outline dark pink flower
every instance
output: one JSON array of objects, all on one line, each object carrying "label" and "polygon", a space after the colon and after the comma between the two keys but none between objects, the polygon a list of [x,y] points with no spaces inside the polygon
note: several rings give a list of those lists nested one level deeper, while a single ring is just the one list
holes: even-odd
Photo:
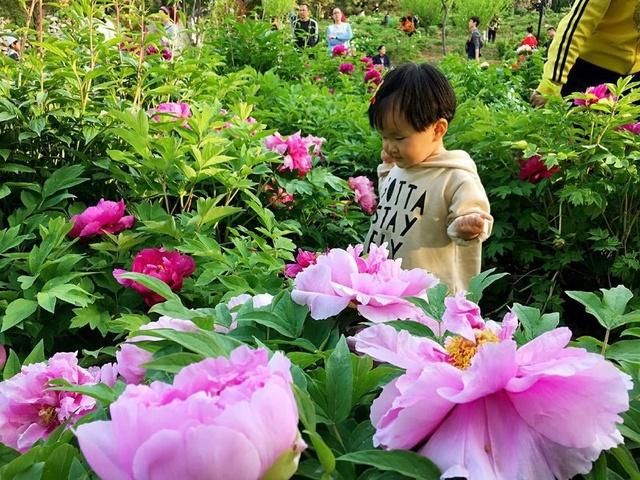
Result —
[{"label": "dark pink flower", "polygon": [[68,235],[74,238],[86,238],[106,233],[113,234],[132,227],[136,219],[132,216],[124,216],[125,206],[124,199],[117,202],[101,199],[96,206],[88,207],[85,211],[78,215],[74,215],[71,219],[73,226]]},{"label": "dark pink flower", "polygon": [[582,99],[574,99],[574,105],[579,106],[589,106],[600,102],[604,100],[613,100],[615,99],[609,90],[606,84],[602,84],[594,87],[589,87],[585,92],[588,98]]},{"label": "dark pink flower", "polygon": [[340,56],[346,56],[349,52],[348,48],[345,45],[339,44],[332,48],[332,55],[333,57]]},{"label": "dark pink flower", "polygon": [[640,121],[636,123],[623,125],[619,128],[622,130],[625,130],[637,135],[640,135]]},{"label": "dark pink flower", "polygon": [[166,47],[164,47],[161,52],[162,58],[167,61],[168,61],[172,60],[173,56],[172,50],[170,48]]},{"label": "dark pink flower", "polygon": [[[196,265],[194,261],[190,256],[174,251],[168,251],[163,248],[148,248],[139,252],[134,259],[132,264],[131,271],[137,273],[142,273],[151,276],[160,280],[167,284],[174,292],[180,291],[183,285],[184,278],[188,277],[195,271]],[[161,296],[153,292],[144,286],[132,280],[118,278],[120,275],[127,272],[121,269],[115,269],[112,274],[120,284],[133,289],[141,295],[148,306],[151,306],[164,300]]]},{"label": "dark pink flower", "polygon": [[365,64],[366,68],[370,68],[373,67],[373,61],[371,57],[367,56],[360,58],[360,61]]},{"label": "dark pink flower", "polygon": [[[277,133],[266,138],[264,143],[266,148],[283,156],[283,164],[277,169],[280,171],[286,171],[297,172],[301,176],[306,175],[311,169],[313,165],[312,160],[312,155],[317,156],[321,156],[321,148],[325,138],[311,136],[301,137],[300,130],[286,138]],[[309,148],[313,148],[310,155]]]},{"label": "dark pink flower", "polygon": [[155,44],[151,44],[149,45],[148,45],[145,51],[146,55],[151,55],[158,54],[159,52],[159,51]]},{"label": "dark pink flower", "polygon": [[560,171],[559,167],[555,166],[550,169],[546,167],[540,155],[536,154],[528,159],[520,161],[520,171],[518,177],[520,180],[527,181],[531,183],[536,183],[544,179],[549,178]]},{"label": "dark pink flower", "polygon": [[339,70],[341,74],[349,74],[349,75],[353,73],[355,66],[351,63],[347,62],[345,63],[341,63],[339,67]]},{"label": "dark pink flower", "polygon": [[49,389],[49,381],[61,378],[73,385],[90,385],[98,383],[95,377],[87,370],[78,366],[76,353],[57,353],[47,361],[24,366],[18,374],[0,384],[0,442],[22,452],[27,451],[35,442],[48,436],[54,429],[63,424],[72,424],[95,408],[96,402],[92,397],[73,392],[55,391]]},{"label": "dark pink flower", "polygon": [[287,264],[285,265],[284,272],[285,277],[294,278],[307,267],[315,264],[318,256],[315,252],[298,249],[298,252],[295,258],[295,263]]},{"label": "dark pink flower", "polygon": [[365,176],[359,176],[357,177],[350,177],[348,181],[349,186],[355,193],[355,200],[361,207],[364,212],[371,215],[375,212],[377,205],[377,199],[374,188],[373,182]]},{"label": "dark pink flower", "polygon": [[373,68],[369,68],[365,73],[364,78],[365,83],[373,82],[376,86],[380,84],[382,80],[382,76],[381,72],[377,69]]},{"label": "dark pink flower", "polygon": [[2,369],[6,363],[7,357],[6,349],[4,345],[0,345],[0,369]]}]

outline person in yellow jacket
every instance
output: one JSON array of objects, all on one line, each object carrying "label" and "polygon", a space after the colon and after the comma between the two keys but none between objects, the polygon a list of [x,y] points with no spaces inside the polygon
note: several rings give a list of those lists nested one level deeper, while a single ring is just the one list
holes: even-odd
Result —
[{"label": "person in yellow jacket", "polygon": [[633,74],[640,82],[640,0],[575,0],[570,11],[560,22],[555,36],[549,50],[548,59],[545,64],[542,80],[530,100],[534,106],[543,106],[549,96],[567,95],[576,92],[583,92],[588,87],[606,83],[615,83],[619,78]]}]

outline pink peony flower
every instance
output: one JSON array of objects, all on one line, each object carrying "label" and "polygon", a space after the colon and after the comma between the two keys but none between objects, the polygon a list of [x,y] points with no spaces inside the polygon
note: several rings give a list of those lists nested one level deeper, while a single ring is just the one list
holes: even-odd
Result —
[{"label": "pink peony flower", "polygon": [[159,52],[159,51],[155,44],[151,44],[147,46],[145,50],[146,55],[151,55],[158,54]]},{"label": "pink peony flower", "polygon": [[317,254],[315,252],[298,249],[298,252],[295,258],[295,263],[290,264],[286,264],[284,268],[284,276],[290,278],[294,278],[307,267],[316,263],[317,258]]},{"label": "pink peony flower", "polygon": [[[143,365],[152,360],[152,353],[135,345],[136,342],[145,341],[158,341],[162,339],[152,336],[136,336],[129,339],[121,345],[119,349],[116,353],[117,367],[117,371],[128,384],[137,384],[143,381],[146,370]],[[199,329],[194,323],[188,320],[176,319],[165,316],[161,316],[157,321],[140,326],[140,330],[170,329],[185,332],[194,332]]]},{"label": "pink peony flower", "polygon": [[[283,164],[277,169],[280,171],[297,171],[300,176],[306,175],[312,169],[312,155],[317,156],[321,156],[321,147],[326,139],[312,136],[301,137],[300,130],[286,138],[277,133],[266,138],[264,143],[266,148],[283,156]],[[312,148],[312,154],[308,153],[310,148]]]},{"label": "pink peony flower", "polygon": [[295,199],[294,195],[289,193],[281,187],[278,187],[276,191],[274,191],[274,186],[270,184],[267,184],[263,187],[265,192],[270,192],[267,197],[267,206],[274,206],[280,208],[284,207],[290,209],[293,207],[293,203]]},{"label": "pink peony flower", "polygon": [[0,370],[3,369],[7,359],[7,354],[5,346],[0,344]]},{"label": "pink peony flower", "polygon": [[86,238],[106,233],[113,234],[132,227],[136,219],[132,216],[124,216],[125,208],[124,199],[117,202],[101,199],[96,206],[88,207],[85,211],[78,215],[74,215],[71,219],[73,226],[68,235],[73,238]]},{"label": "pink peony flower", "polygon": [[351,75],[354,71],[355,66],[351,63],[346,62],[348,63],[341,63],[339,67],[339,70],[341,74],[346,74]]},{"label": "pink peony flower", "polygon": [[364,78],[364,82],[367,83],[371,82],[376,85],[379,85],[382,81],[382,75],[380,71],[378,69],[374,68],[369,68],[365,73]]},{"label": "pink peony flower", "polygon": [[117,363],[108,363],[101,366],[93,366],[88,368],[87,371],[93,376],[97,383],[102,383],[108,385],[109,387],[113,387],[117,381],[118,375],[118,367]]},{"label": "pink peony flower", "polygon": [[173,57],[173,54],[171,49],[167,47],[164,47],[161,52],[161,54],[162,58],[166,61],[171,61]]},{"label": "pink peony flower", "polygon": [[339,45],[335,45],[332,49],[332,55],[333,57],[340,56],[344,56],[348,55],[349,51],[349,50],[346,46],[342,44],[337,44]]},{"label": "pink peony flower", "polygon": [[[572,335],[566,327],[544,333],[519,349],[511,338],[518,322],[514,315],[507,315],[501,324],[492,321],[480,322],[473,308],[470,316],[468,305],[459,305],[461,299],[457,298],[447,305],[450,326],[454,327],[454,335],[444,339],[444,347],[429,339],[397,331],[389,325],[375,325],[360,332],[353,339],[357,351],[405,369],[405,373],[386,386],[372,405],[370,417],[375,428],[374,445],[392,449],[413,449],[432,460],[443,472],[442,478],[461,477],[471,480],[490,480],[526,478],[541,480],[568,479],[579,473],[587,473],[602,450],[612,448],[624,441],[616,426],[623,421],[618,415],[629,408],[628,390],[632,388],[631,379],[602,357],[579,348],[566,347]],[[473,332],[473,340],[459,334]]]},{"label": "pink peony flower", "polygon": [[357,177],[350,177],[348,180],[349,187],[355,192],[355,200],[361,207],[364,212],[371,215],[375,212],[377,205],[377,199],[373,183],[371,180],[364,176],[359,176]]},{"label": "pink peony flower", "polygon": [[588,95],[586,99],[574,99],[574,105],[579,106],[589,106],[600,102],[601,101],[608,101],[615,100],[615,98],[609,90],[606,84],[602,84],[594,87],[588,87],[584,93]]},{"label": "pink peony flower", "polygon": [[22,452],[29,450],[36,441],[47,438],[54,429],[63,424],[72,424],[95,408],[96,403],[94,399],[88,396],[76,393],[49,390],[49,381],[56,379],[63,379],[74,385],[89,385],[98,383],[95,377],[87,370],[78,366],[76,353],[57,353],[46,362],[27,365],[22,367],[21,372],[9,379],[0,383],[0,442]]},{"label": "pink peony flower", "polygon": [[520,171],[518,177],[520,180],[527,181],[531,183],[537,183],[543,179],[549,178],[560,171],[560,167],[556,166],[552,167],[551,169],[547,168],[543,161],[541,156],[537,154],[527,159],[520,161]]},{"label": "pink peony flower", "polygon": [[360,60],[365,66],[365,68],[370,69],[368,68],[373,68],[373,60],[372,58],[368,56],[365,56],[360,59]]},{"label": "pink peony flower", "polygon": [[[266,293],[253,296],[247,294],[243,294],[230,298],[226,305],[229,310],[233,310],[234,308],[245,304],[250,301],[255,309],[264,307],[270,305],[273,300],[273,296],[269,294]],[[227,333],[237,328],[237,312],[231,312],[232,322],[228,328],[222,325],[215,325],[214,328],[217,333]]]},{"label": "pink peony flower", "polygon": [[176,120],[183,119],[183,125],[186,125],[187,121],[192,115],[189,104],[182,102],[166,102],[158,105],[155,109],[151,109],[149,112],[153,121],[158,122],[170,119]]},{"label": "pink peony flower", "polygon": [[411,296],[426,298],[426,290],[438,283],[437,279],[422,269],[402,270],[401,261],[388,259],[388,251],[384,243],[381,247],[371,245],[369,255],[373,261],[361,258],[362,245],[350,250],[334,249],[317,257],[316,264],[309,266],[296,276],[291,298],[297,303],[308,306],[314,319],[324,319],[338,314],[353,302],[360,314],[368,320],[375,322],[383,322],[400,319],[409,319],[421,321],[423,312],[404,298]]},{"label": "pink peony flower", "polygon": [[640,135],[640,121],[636,123],[623,125],[619,128],[622,130],[625,130],[637,135]]},{"label": "pink peony flower", "polygon": [[[155,382],[149,386],[129,385],[121,396],[110,406],[111,420],[83,424],[76,429],[79,445],[90,466],[102,480],[129,480],[146,478],[174,480],[218,479],[253,480],[266,477],[288,479],[296,472],[299,455],[306,447],[297,430],[298,414],[293,394],[289,360],[279,352],[269,360],[265,349],[252,350],[242,345],[232,352],[230,358],[207,359],[184,368],[176,375],[172,384]],[[269,471],[277,461],[278,472]]]},{"label": "pink peony flower", "polygon": [[[175,251],[168,251],[163,248],[148,248],[139,252],[133,260],[131,270],[136,273],[142,273],[158,279],[165,283],[170,287],[172,291],[177,292],[181,290],[184,278],[188,277],[195,271],[196,265],[194,261],[190,256],[181,254]],[[126,279],[120,279],[119,276],[127,271],[120,269],[115,269],[112,274],[120,284],[133,289],[143,296],[145,303],[149,306],[164,301],[163,297],[153,292],[142,285],[134,281]]]}]

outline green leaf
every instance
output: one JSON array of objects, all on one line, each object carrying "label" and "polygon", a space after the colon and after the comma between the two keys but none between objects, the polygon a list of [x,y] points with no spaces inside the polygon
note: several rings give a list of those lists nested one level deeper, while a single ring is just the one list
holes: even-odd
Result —
[{"label": "green leaf", "polygon": [[177,373],[186,366],[200,361],[206,358],[202,355],[185,352],[179,352],[162,356],[145,363],[143,367],[150,369],[164,371],[172,373]]},{"label": "green leaf", "polygon": [[199,354],[205,357],[211,357],[226,356],[234,348],[242,344],[235,339],[214,333],[201,330],[194,332],[182,332],[169,329],[155,329],[136,332],[136,334],[148,336],[153,336],[172,341],[173,342],[192,352]]},{"label": "green leaf", "polygon": [[63,444],[55,448],[46,460],[42,474],[41,480],[58,480],[68,478],[72,463],[75,458],[80,456],[78,450],[69,444]]},{"label": "green leaf", "polygon": [[411,335],[430,338],[436,340],[435,335],[433,331],[428,327],[424,324],[418,322],[406,320],[397,320],[395,321],[388,322],[385,324],[393,327],[399,331],[408,331]]},{"label": "green leaf", "polygon": [[68,165],[55,169],[53,173],[44,183],[41,194],[43,199],[45,199],[53,194],[62,190],[67,189],[84,182],[89,179],[80,177],[84,170],[84,167],[80,165]]},{"label": "green leaf", "polygon": [[340,423],[348,417],[351,410],[353,387],[353,372],[350,353],[344,336],[342,335],[335,348],[329,357],[326,363],[326,383],[327,413],[332,420],[336,423]]},{"label": "green leaf", "polygon": [[525,306],[515,303],[512,308],[513,311],[516,315],[521,326],[524,331],[524,339],[519,343],[525,343],[541,335],[541,334],[554,329],[559,324],[559,314],[556,312],[549,314],[542,315],[539,309],[533,307]]},{"label": "green leaf", "polygon": [[308,435],[322,467],[325,472],[330,474],[335,470],[336,462],[336,458],[331,450],[324,441],[321,436],[314,431],[305,430],[304,432]]},{"label": "green leaf", "polygon": [[5,465],[20,455],[19,452],[3,444],[0,444],[0,467]]},{"label": "green leaf", "polygon": [[601,289],[603,296],[603,304],[614,312],[619,315],[623,315],[626,309],[626,306],[633,296],[633,293],[627,288],[622,285],[617,286],[617,287],[609,289]]},{"label": "green leaf", "polygon": [[44,341],[40,340],[30,353],[24,360],[22,365],[25,366],[30,364],[43,362],[45,361],[44,346]]},{"label": "green leaf", "polygon": [[345,461],[359,464],[372,466],[384,471],[393,471],[413,479],[420,480],[439,480],[440,476],[440,470],[428,459],[411,451],[403,450],[392,450],[388,451],[380,450],[365,450],[367,451],[354,452],[338,457],[337,461]]},{"label": "green leaf", "polygon": [[592,292],[570,291],[565,292],[569,297],[581,303],[589,314],[593,315],[604,328],[611,330],[626,324],[640,321],[640,317],[636,312],[632,312],[626,315],[624,314],[627,304],[633,295],[625,286],[619,286],[611,289],[601,289],[603,295],[602,299]]},{"label": "green leaf", "polygon": [[2,322],[2,327],[1,331],[4,332],[13,327],[20,324],[23,321],[29,317],[37,310],[38,304],[36,301],[19,298],[11,302],[7,307]]},{"label": "green leaf", "polygon": [[624,341],[619,341],[607,347],[605,356],[607,358],[619,361],[640,362],[640,340],[622,340]]},{"label": "green leaf", "polygon": [[640,471],[636,462],[633,456],[626,446],[624,444],[608,451],[608,453],[614,457],[617,460],[628,475],[628,480],[640,480]]},{"label": "green leaf", "polygon": [[294,384],[293,388],[300,419],[306,430],[315,432],[316,428],[316,424],[315,405],[307,392]]},{"label": "green leaf", "polygon": [[167,284],[156,278],[145,274],[130,272],[126,272],[118,275],[118,278],[133,280],[159,295],[167,300],[174,300],[179,301],[179,297],[175,294]]},{"label": "green leaf", "polygon": [[589,474],[590,480],[608,480],[607,471],[607,461],[605,452],[603,451],[599,457],[593,465],[593,469]]},{"label": "green leaf", "polygon": [[297,337],[296,333],[292,330],[292,325],[285,319],[271,312],[265,311],[253,311],[242,314],[239,314],[237,318],[239,325],[245,325],[252,322],[268,327],[289,338],[293,338]]},{"label": "green leaf", "polygon": [[507,273],[493,274],[496,269],[492,268],[477,275],[471,279],[468,290],[466,294],[467,299],[477,304],[481,299],[484,290],[500,279],[510,274]]},{"label": "green leaf", "polygon": [[56,391],[63,391],[81,393],[92,397],[105,404],[109,404],[115,401],[124,389],[124,384],[118,382],[113,388],[103,383],[99,383],[94,385],[73,385],[63,379],[54,379],[50,381],[50,389]]},{"label": "green leaf", "polygon": [[3,370],[3,379],[7,380],[12,377],[16,374],[21,371],[21,364],[19,359],[16,353],[11,349],[10,349],[8,357]]}]

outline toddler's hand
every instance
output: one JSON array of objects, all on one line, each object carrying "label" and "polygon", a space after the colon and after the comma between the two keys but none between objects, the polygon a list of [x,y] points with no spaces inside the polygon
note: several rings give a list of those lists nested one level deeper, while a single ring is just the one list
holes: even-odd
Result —
[{"label": "toddler's hand", "polygon": [[393,164],[395,163],[392,157],[390,157],[383,149],[381,152],[381,159],[383,163],[388,164]]},{"label": "toddler's hand", "polygon": [[459,238],[466,241],[471,240],[479,236],[483,232],[486,219],[479,214],[473,213],[458,218],[456,222],[456,233]]}]

